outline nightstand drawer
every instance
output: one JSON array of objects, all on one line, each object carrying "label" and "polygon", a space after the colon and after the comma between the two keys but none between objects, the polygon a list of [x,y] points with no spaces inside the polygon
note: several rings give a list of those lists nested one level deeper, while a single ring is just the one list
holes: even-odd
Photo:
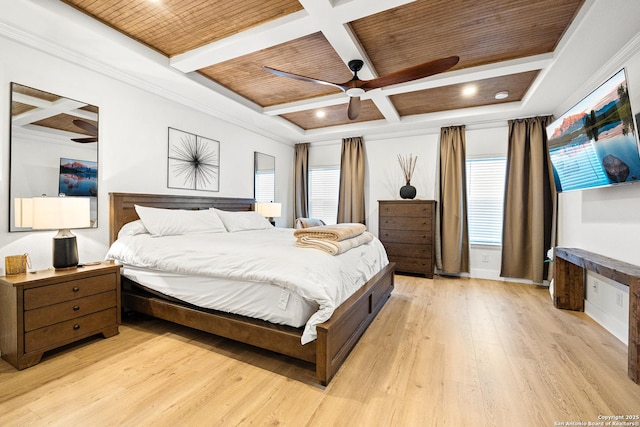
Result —
[{"label": "nightstand drawer", "polygon": [[63,283],[24,290],[24,306],[25,310],[29,310],[71,300],[112,290],[116,288],[116,274],[104,274],[87,278],[68,281]]},{"label": "nightstand drawer", "polygon": [[111,291],[65,302],[32,310],[26,311],[24,315],[25,331],[31,331],[40,328],[83,316],[117,306],[116,297],[116,290]]},{"label": "nightstand drawer", "polygon": [[25,333],[25,353],[44,350],[62,345],[67,342],[71,342],[81,337],[88,336],[99,332],[106,327],[117,324],[116,307],[103,311],[67,321]]}]

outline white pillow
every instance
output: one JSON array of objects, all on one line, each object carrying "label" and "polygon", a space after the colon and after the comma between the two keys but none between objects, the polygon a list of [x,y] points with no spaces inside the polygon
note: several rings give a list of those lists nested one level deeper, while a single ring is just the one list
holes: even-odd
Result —
[{"label": "white pillow", "polygon": [[135,205],[136,211],[145,227],[152,235],[157,236],[178,235],[204,232],[213,233],[226,232],[225,227],[216,212],[208,209],[202,210],[165,209],[146,207]]},{"label": "white pillow", "polygon": [[251,230],[272,229],[273,227],[267,219],[255,211],[246,211],[238,212],[224,211],[213,208],[226,227],[227,231],[232,232]]},{"label": "white pillow", "polygon": [[145,227],[141,220],[136,220],[126,224],[122,227],[118,233],[118,238],[126,236],[131,236],[141,234],[148,234],[149,232]]}]

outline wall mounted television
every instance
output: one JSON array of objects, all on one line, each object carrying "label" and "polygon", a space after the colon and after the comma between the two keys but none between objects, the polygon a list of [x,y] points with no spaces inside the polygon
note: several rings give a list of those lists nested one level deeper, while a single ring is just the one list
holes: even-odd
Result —
[{"label": "wall mounted television", "polygon": [[78,160],[66,158],[60,158],[59,177],[59,194],[64,194],[67,196],[84,196],[97,197],[97,162],[92,161]]},{"label": "wall mounted television", "polygon": [[608,186],[638,181],[640,177],[640,157],[638,147],[638,135],[631,108],[625,72],[624,68],[617,73],[547,127],[548,145],[556,186],[558,192]]}]

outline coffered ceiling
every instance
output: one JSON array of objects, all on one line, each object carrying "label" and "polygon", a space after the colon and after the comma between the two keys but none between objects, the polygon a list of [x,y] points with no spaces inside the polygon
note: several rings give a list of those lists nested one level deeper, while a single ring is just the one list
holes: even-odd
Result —
[{"label": "coffered ceiling", "polygon": [[[585,0],[268,0],[60,0],[91,17],[165,56],[170,67],[201,82],[206,90],[213,90],[262,114],[305,132],[368,122],[391,123],[420,119],[431,113],[516,102],[524,98],[543,69],[552,61],[554,51]],[[436,59],[454,55],[461,57],[459,63],[444,73],[405,83],[367,91],[362,97],[362,111],[355,121],[347,119],[348,96],[336,87],[279,77],[264,71],[263,66],[331,82],[346,82],[353,76],[347,65],[351,59],[362,59],[365,64],[358,77],[368,80]],[[466,96],[463,91],[471,85],[476,92]],[[507,98],[496,99],[497,92],[508,92]]]}]

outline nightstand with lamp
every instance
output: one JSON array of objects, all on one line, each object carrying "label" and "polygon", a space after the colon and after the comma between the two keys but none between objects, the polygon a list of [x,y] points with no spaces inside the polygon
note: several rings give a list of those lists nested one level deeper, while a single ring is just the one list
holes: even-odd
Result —
[{"label": "nightstand with lamp", "polygon": [[0,277],[0,312],[5,313],[0,319],[0,345],[1,357],[19,370],[38,364],[45,352],[96,334],[101,334],[106,338],[117,334],[120,321],[120,266],[109,262],[95,263],[79,266],[76,237],[68,229],[89,226],[89,199],[80,197],[40,197],[16,200],[16,222],[18,226],[44,230],[59,229],[53,240],[53,263],[54,269],[50,269]]}]

